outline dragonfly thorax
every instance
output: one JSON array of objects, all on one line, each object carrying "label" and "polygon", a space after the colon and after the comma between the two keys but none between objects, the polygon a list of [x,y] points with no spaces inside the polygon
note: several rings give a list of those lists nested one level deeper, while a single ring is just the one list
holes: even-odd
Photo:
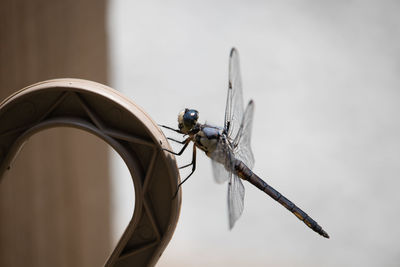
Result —
[{"label": "dragonfly thorax", "polygon": [[225,142],[225,136],[223,133],[223,129],[219,127],[211,126],[209,125],[199,124],[199,130],[194,136],[194,141],[197,147],[204,151],[209,157],[212,153],[213,153],[217,146],[219,142]]},{"label": "dragonfly thorax", "polygon": [[199,115],[199,113],[197,110],[185,108],[185,109],[181,111],[178,115],[178,125],[179,129],[183,134],[187,134],[196,126]]}]

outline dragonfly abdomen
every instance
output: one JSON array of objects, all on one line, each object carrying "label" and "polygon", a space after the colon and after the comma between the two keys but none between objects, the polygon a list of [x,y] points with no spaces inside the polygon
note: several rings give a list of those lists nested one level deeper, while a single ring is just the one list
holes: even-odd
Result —
[{"label": "dragonfly abdomen", "polygon": [[304,222],[307,226],[324,237],[329,239],[329,235],[324,231],[320,225],[292,202],[285,197],[280,193],[264,181],[253,172],[240,160],[236,160],[234,166],[235,171],[238,176],[244,180],[246,180],[258,188],[263,191],[286,208],[291,212],[299,219]]}]

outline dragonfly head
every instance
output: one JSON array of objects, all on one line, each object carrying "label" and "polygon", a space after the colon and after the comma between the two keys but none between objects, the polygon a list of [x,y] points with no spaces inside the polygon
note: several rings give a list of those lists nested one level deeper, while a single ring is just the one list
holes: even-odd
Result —
[{"label": "dragonfly head", "polygon": [[185,134],[188,134],[193,128],[197,123],[198,117],[199,117],[199,113],[197,110],[185,108],[185,109],[181,111],[178,115],[178,126],[180,131]]}]

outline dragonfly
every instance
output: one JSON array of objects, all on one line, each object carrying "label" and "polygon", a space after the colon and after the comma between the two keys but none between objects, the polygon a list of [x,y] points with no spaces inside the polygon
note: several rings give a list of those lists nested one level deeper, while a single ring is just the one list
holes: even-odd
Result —
[{"label": "dragonfly", "polygon": [[170,153],[179,156],[183,154],[190,142],[193,142],[192,162],[179,168],[182,169],[192,166],[190,174],[180,183],[174,196],[175,197],[181,185],[195,172],[196,166],[196,148],[202,150],[211,159],[214,179],[218,183],[223,183],[228,182],[228,192],[227,196],[228,202],[229,229],[232,229],[235,223],[239,218],[243,212],[245,191],[242,180],[247,181],[261,190],[287,209],[310,228],[317,233],[326,238],[330,238],[328,234],[320,225],[305,212],[263,180],[252,171],[254,164],[254,156],[251,147],[251,137],[254,109],[254,103],[251,99],[245,109],[243,104],[242,83],[239,62],[239,55],[237,49],[232,48],[230,52],[229,61],[229,81],[225,111],[224,126],[218,127],[206,124],[202,124],[198,122],[199,114],[198,110],[186,108],[178,114],[178,129],[163,125],[159,126],[176,132],[183,135],[186,138],[182,141],[172,138],[167,138],[182,145],[180,152],[175,152],[171,150],[163,149]]}]

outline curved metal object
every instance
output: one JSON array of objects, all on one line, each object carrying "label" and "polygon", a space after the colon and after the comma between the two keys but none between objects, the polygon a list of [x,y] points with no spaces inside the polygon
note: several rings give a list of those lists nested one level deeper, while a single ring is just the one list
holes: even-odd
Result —
[{"label": "curved metal object", "polygon": [[40,131],[51,127],[66,126],[78,128],[89,132],[101,138],[116,150],[125,162],[131,174],[135,191],[135,207],[133,216],[122,237],[106,262],[104,266],[153,266],[158,260],[171,238],[178,220],[181,202],[181,192],[175,199],[171,199],[180,181],[179,174],[175,159],[171,154],[164,152],[162,148],[171,149],[167,140],[156,124],[147,114],[131,101],[118,92],[106,86],[90,81],[75,79],[58,79],[41,82],[27,87],[6,98],[0,105],[0,183],[3,175],[9,168],[27,138]]}]

